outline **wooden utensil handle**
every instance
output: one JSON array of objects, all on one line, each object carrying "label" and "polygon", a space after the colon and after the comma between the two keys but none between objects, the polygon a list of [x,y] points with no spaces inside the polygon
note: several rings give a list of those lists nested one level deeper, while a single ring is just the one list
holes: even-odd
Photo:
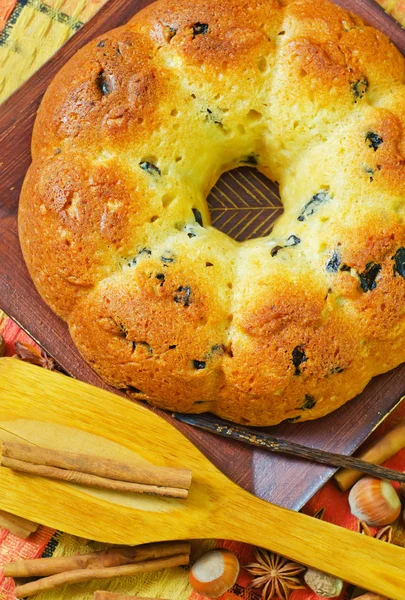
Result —
[{"label": "wooden utensil handle", "polygon": [[222,525],[217,533],[225,538],[252,544],[275,552],[308,566],[328,573],[363,588],[397,600],[405,600],[405,549],[401,548],[320,520],[267,503],[241,490],[240,495],[236,493],[231,499],[233,505],[222,509]]}]

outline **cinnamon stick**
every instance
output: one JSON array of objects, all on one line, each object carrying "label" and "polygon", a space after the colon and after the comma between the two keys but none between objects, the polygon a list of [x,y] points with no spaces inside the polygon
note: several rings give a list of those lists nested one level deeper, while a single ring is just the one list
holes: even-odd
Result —
[{"label": "cinnamon stick", "polygon": [[129,599],[136,600],[164,600],[162,599],[158,599],[146,598],[135,596],[122,595],[114,593],[103,591],[97,591],[94,595],[94,600],[131,600]]},{"label": "cinnamon stick", "polygon": [[[376,465],[380,465],[386,460],[393,456],[405,446],[405,419],[381,438],[375,442],[364,451],[359,454],[359,458],[365,461]],[[335,482],[342,491],[346,491],[354,485],[364,474],[360,472],[352,469],[345,468],[338,471],[334,476]]]},{"label": "cinnamon stick", "polygon": [[186,489],[190,487],[192,474],[190,470],[181,468],[159,467],[150,465],[140,465],[133,463],[126,463],[100,457],[58,451],[27,444],[2,441],[2,456],[33,464],[55,467],[99,476],[104,478],[141,484]]},{"label": "cinnamon stick", "polygon": [[189,564],[189,553],[179,554],[179,555],[142,562],[134,564],[129,564],[113,567],[105,568],[85,569],[60,573],[55,575],[34,581],[15,588],[15,595],[19,598],[23,598],[34,595],[42,591],[48,591],[63,586],[86,581],[98,579],[108,579],[116,577],[124,577],[133,576],[139,573],[148,572]]},{"label": "cinnamon stick", "polygon": [[22,560],[13,562],[3,565],[3,572],[5,577],[19,578],[48,576],[75,570],[108,568],[127,564],[131,564],[182,554],[189,554],[191,549],[190,542],[184,541],[177,541],[173,542],[162,542],[146,544],[134,547],[124,546],[117,546],[107,550],[80,555]]},{"label": "cinnamon stick", "polygon": [[14,515],[0,509],[0,526],[6,529],[15,535],[21,538],[26,539],[30,536],[29,535],[37,530],[39,526],[38,524],[24,518]]},{"label": "cinnamon stick", "polygon": [[9,468],[13,470],[30,474],[84,485],[116,491],[137,493],[142,494],[150,494],[159,496],[186,499],[188,495],[188,490],[179,488],[167,487],[161,487],[154,485],[148,485],[110,479],[76,471],[66,470],[61,468],[45,466],[22,461],[2,456],[0,460],[0,465]]}]

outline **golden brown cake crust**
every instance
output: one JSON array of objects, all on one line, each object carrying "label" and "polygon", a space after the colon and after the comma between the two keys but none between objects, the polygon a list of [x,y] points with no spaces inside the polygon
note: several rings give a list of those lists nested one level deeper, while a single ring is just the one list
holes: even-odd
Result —
[{"label": "golden brown cake crust", "polygon": [[[19,211],[20,240],[27,265],[41,296],[67,323],[81,354],[107,382],[155,405],[182,412],[212,412],[235,421],[265,426],[285,420],[315,419],[333,411],[360,392],[372,377],[405,361],[405,61],[388,39],[353,15],[325,0],[194,0],[160,0],[138,13],[129,23],[89,43],[65,65],[46,92],[37,117],[32,143],[33,161],[24,182]],[[211,226],[205,197],[222,172],[253,160],[261,172],[279,183],[285,211],[268,237],[239,244]]]}]

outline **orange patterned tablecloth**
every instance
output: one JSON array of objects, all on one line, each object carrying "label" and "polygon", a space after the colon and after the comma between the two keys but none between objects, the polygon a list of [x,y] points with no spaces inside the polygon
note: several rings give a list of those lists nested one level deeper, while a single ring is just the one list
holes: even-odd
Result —
[{"label": "orange patterned tablecloth", "polygon": [[[104,4],[106,0],[48,0],[44,2],[37,0],[0,0],[0,102],[6,98],[37,69]],[[0,564],[16,558],[27,558],[39,556],[43,553],[70,554],[87,549],[81,541],[66,535],[53,537],[53,530],[43,527],[26,542],[0,528]],[[187,572],[183,569],[177,569],[169,574],[151,575],[108,585],[108,589],[120,591],[126,590],[154,597],[158,595],[179,600],[198,600],[202,597],[190,591],[187,581]],[[348,510],[347,494],[340,493],[331,481],[305,507],[304,512],[312,514],[321,507],[325,508],[325,520],[356,530],[357,523]],[[237,583],[232,590],[223,596],[223,600],[259,600],[260,594],[248,588],[250,577],[243,569]],[[92,596],[91,590],[82,586],[73,586],[67,590],[38,595],[37,600],[60,600],[67,597],[71,600],[90,600]],[[30,338],[0,312],[0,328],[7,342],[9,356],[14,353],[13,344],[18,339],[25,341]],[[405,0],[379,0],[381,5],[405,26]],[[253,559],[253,549],[245,545],[218,541],[210,544],[231,547],[238,555],[243,565]],[[403,403],[373,435],[378,436],[387,428],[405,418],[405,403]],[[0,572],[0,600],[15,600],[13,581],[2,578]],[[401,451],[397,456],[387,462],[387,466],[399,470],[405,471],[405,451]],[[308,590],[299,590],[291,593],[291,600],[314,600],[319,598]],[[399,539],[405,539],[403,528],[399,524],[396,533]],[[342,597],[350,597],[348,589]]]}]

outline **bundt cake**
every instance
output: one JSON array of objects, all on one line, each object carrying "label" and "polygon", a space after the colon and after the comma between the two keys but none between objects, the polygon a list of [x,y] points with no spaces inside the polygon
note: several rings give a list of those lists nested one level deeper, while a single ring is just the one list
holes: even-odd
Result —
[{"label": "bundt cake", "polygon": [[[74,341],[84,358],[107,382],[157,406],[183,412],[212,412],[236,422],[263,425],[318,418],[332,411],[361,392],[372,377],[395,367],[405,359],[405,60],[387,38],[359,18],[324,0],[160,0],[135,15],[131,22],[88,43],[60,71],[45,94],[37,116],[32,143],[32,163],[25,179],[19,209],[19,232],[23,254],[38,291],[51,308],[67,322]],[[205,197],[223,172],[245,164],[255,165],[262,174],[279,183],[284,210],[270,236],[239,243],[212,227]]]}]

